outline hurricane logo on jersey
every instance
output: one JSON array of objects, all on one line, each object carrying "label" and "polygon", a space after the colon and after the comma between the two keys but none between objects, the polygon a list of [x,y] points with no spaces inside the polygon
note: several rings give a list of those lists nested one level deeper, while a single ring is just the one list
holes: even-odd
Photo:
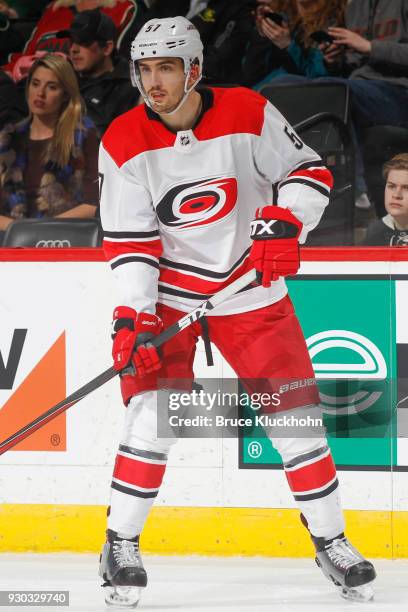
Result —
[{"label": "hurricane logo on jersey", "polygon": [[211,224],[229,215],[234,208],[237,200],[237,181],[235,177],[219,177],[176,186],[170,189],[162,198],[155,209],[160,222],[169,229],[180,230],[193,228]]}]

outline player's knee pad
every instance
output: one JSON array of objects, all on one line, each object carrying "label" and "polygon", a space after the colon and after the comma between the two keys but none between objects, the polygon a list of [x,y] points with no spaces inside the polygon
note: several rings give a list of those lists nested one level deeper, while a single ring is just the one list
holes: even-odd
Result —
[{"label": "player's knee pad", "polygon": [[308,406],[290,410],[284,413],[289,418],[294,417],[293,424],[270,429],[268,434],[274,447],[280,454],[284,464],[295,458],[317,450],[327,446],[326,431],[323,425],[321,410],[319,406]]},{"label": "player's knee pad", "polygon": [[168,392],[164,391],[150,391],[132,397],[126,409],[125,422],[121,440],[121,444],[127,446],[144,450],[150,450],[167,454],[178,439],[171,429],[168,419]]}]

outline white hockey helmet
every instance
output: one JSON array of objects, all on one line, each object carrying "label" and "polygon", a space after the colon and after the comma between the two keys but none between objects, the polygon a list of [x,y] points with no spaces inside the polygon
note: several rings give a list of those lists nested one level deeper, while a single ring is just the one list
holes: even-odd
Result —
[{"label": "white hockey helmet", "polygon": [[[172,114],[178,110],[184,102],[190,92],[197,84],[202,77],[203,53],[203,47],[198,30],[189,20],[182,16],[178,16],[173,18],[153,19],[147,22],[138,33],[131,45],[131,77],[133,85],[139,89],[147,105],[151,107],[150,101],[143,87],[140,72],[137,64],[138,60],[168,57],[183,59],[185,80],[184,89],[184,95],[177,107],[167,114]],[[191,87],[187,87],[192,65],[199,65],[199,77]]]}]

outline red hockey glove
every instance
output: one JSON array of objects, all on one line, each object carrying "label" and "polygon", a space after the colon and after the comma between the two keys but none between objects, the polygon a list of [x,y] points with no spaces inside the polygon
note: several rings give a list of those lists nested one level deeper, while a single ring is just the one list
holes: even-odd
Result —
[{"label": "red hockey glove", "polygon": [[130,367],[130,373],[135,374],[142,377],[161,368],[161,359],[157,350],[149,341],[163,330],[163,325],[161,319],[155,315],[147,313],[141,313],[137,314],[133,308],[122,306],[116,307],[113,314],[112,333],[113,343],[112,354],[114,362],[114,369],[125,374],[124,369]]},{"label": "red hockey glove", "polygon": [[287,209],[276,206],[266,206],[256,210],[256,218],[251,224],[251,237],[253,241],[249,257],[262,279],[262,286],[267,287],[280,276],[295,274],[298,270],[300,265],[298,240],[303,224]]}]

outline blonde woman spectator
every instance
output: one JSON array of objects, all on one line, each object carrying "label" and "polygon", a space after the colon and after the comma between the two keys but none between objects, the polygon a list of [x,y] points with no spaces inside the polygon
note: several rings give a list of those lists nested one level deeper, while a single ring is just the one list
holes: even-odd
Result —
[{"label": "blonde woman spectator", "polygon": [[0,230],[4,231],[13,220],[28,217],[94,217],[98,202],[97,173],[97,160],[98,142],[95,130],[87,118],[82,117],[82,106],[76,76],[69,62],[60,56],[49,54],[34,63],[28,75],[26,93],[29,112],[29,117],[16,124],[9,124],[0,133]]}]

